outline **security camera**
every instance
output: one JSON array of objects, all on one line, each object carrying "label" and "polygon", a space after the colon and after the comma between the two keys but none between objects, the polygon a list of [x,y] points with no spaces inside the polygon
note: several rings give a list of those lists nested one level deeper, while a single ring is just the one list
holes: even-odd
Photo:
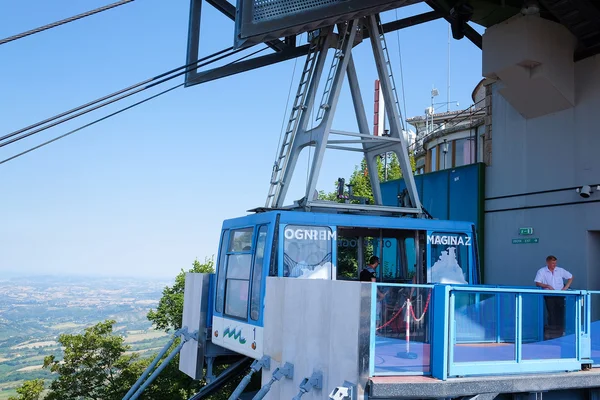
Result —
[{"label": "security camera", "polygon": [[580,188],[577,189],[577,193],[583,198],[589,198],[591,194],[592,190],[590,186],[589,185],[585,185]]}]

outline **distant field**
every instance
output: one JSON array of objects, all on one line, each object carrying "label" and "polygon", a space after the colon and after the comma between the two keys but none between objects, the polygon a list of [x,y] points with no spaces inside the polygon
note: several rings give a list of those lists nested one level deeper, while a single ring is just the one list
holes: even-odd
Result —
[{"label": "distant field", "polygon": [[68,322],[66,323],[62,323],[51,326],[50,329],[57,330],[63,330],[76,328],[82,326],[81,324],[77,324],[72,322]]},{"label": "distant field", "polygon": [[37,347],[44,347],[55,346],[59,344],[55,341],[39,341],[41,342],[23,343],[19,345],[15,346],[14,345],[11,349],[15,350],[22,349],[31,349]]},{"label": "distant field", "polygon": [[41,369],[43,368],[43,365],[41,364],[39,365],[37,365],[25,367],[18,369],[17,372],[21,372],[30,371]]},{"label": "distant field", "polygon": [[168,335],[164,332],[158,331],[148,331],[146,332],[134,331],[131,332],[137,332],[132,334],[129,331],[125,339],[125,343],[133,343],[142,341],[150,339],[156,339]]}]

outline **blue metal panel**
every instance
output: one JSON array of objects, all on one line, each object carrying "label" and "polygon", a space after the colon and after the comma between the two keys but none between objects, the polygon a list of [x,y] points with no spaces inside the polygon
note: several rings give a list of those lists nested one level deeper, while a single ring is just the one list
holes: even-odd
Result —
[{"label": "blue metal panel", "polygon": [[400,182],[405,187],[404,181],[396,180],[392,181],[389,181],[381,185],[381,189],[382,201],[384,205],[394,206],[398,206],[398,195],[401,191],[399,187]]},{"label": "blue metal panel", "polygon": [[481,205],[477,196],[479,185],[479,173],[478,168],[458,168],[449,170],[448,193],[448,205],[449,213],[448,218],[454,220],[462,220],[477,223],[477,214],[478,210]]},{"label": "blue metal panel", "polygon": [[435,218],[444,220],[449,219],[448,182],[448,171],[442,171],[429,174],[423,183],[423,196],[421,201],[426,210]]},{"label": "blue metal panel", "polygon": [[433,289],[433,311],[434,315],[433,322],[432,346],[431,359],[432,359],[431,366],[432,376],[437,379],[446,380],[448,376],[448,367],[449,339],[447,334],[449,327],[448,301],[449,297],[450,287],[446,285],[435,285]]}]

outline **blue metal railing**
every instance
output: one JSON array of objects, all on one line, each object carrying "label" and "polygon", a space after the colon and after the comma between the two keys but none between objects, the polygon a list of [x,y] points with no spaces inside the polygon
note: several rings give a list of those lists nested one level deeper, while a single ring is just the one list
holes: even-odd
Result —
[{"label": "blue metal railing", "polygon": [[[429,375],[441,379],[452,377],[500,374],[536,373],[580,370],[583,364],[600,364],[600,304],[598,304],[598,325],[595,331],[591,322],[592,296],[600,303],[600,292],[576,291],[551,291],[532,288],[513,287],[453,285],[374,284],[372,289],[371,318],[370,375]],[[550,307],[564,307],[564,312],[549,315],[546,309],[547,301]],[[591,336],[591,331],[596,332],[596,337]]]}]

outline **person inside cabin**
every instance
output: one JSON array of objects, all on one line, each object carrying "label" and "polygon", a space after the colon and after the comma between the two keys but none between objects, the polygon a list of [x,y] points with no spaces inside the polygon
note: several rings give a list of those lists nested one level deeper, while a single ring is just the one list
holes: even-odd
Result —
[{"label": "person inside cabin", "polygon": [[376,282],[376,269],[380,263],[378,256],[372,256],[369,261],[369,264],[361,271],[359,279],[363,282]]},{"label": "person inside cabin", "polygon": [[[379,257],[373,256],[369,259],[369,263],[361,272],[359,278],[360,282],[376,282],[376,269],[380,264]],[[378,299],[382,300],[387,296],[387,291],[383,291],[378,287]],[[381,304],[378,303],[378,310]]]},{"label": "person inside cabin", "polygon": [[[557,258],[552,255],[546,256],[546,265],[538,270],[534,279],[536,286],[546,290],[568,290],[571,285],[574,276],[567,270],[557,266]],[[548,324],[545,337],[549,339],[551,338],[563,336],[565,324],[565,296],[544,296],[544,300],[548,318]]]}]

